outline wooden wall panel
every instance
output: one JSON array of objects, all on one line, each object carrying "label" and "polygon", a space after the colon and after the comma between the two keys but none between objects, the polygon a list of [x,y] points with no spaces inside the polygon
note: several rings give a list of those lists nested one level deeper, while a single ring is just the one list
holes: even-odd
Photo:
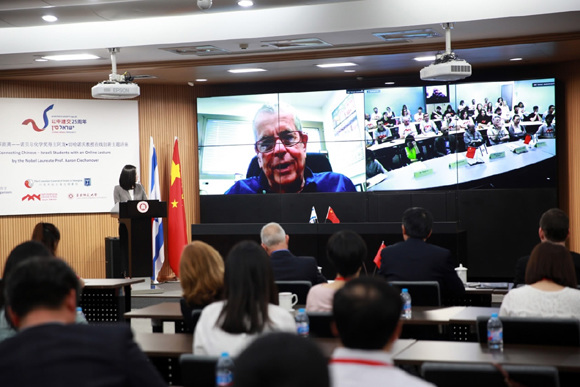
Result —
[{"label": "wooden wall panel", "polygon": [[[173,148],[173,138],[178,135],[186,209],[187,225],[198,220],[199,196],[197,162],[197,145],[195,115],[195,99],[192,88],[188,86],[151,86],[143,85],[141,89],[141,95],[138,99],[139,107],[141,182],[148,188],[149,140],[152,135],[157,149],[162,199],[167,200],[169,175]],[[68,261],[80,276],[87,278],[105,278],[105,237],[117,236],[118,221],[107,214],[78,214],[68,215],[56,214],[54,215],[20,216],[0,216],[0,264],[2,268],[6,257],[14,246],[30,238],[34,225],[40,221],[53,223],[61,230],[61,243],[57,253]],[[91,99],[90,91],[92,84],[76,83],[0,82],[0,98],[40,98]],[[162,274],[171,275],[171,269],[163,269]],[[121,171],[110,171],[117,176]]]}]

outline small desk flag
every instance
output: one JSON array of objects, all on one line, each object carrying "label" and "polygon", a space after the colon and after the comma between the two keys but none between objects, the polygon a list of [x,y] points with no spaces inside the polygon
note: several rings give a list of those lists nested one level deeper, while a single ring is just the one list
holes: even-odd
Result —
[{"label": "small desk flag", "polygon": [[328,221],[332,223],[340,223],[340,221],[331,207],[329,206],[326,218],[327,223]]},{"label": "small desk flag", "polygon": [[382,241],[380,246],[375,256],[373,261],[377,267],[378,268],[380,269],[381,265],[381,254],[382,250],[387,246],[384,243],[384,241]]},{"label": "small desk flag", "polygon": [[309,223],[318,223],[318,220],[317,215],[315,209],[315,208],[313,205],[311,212]]}]

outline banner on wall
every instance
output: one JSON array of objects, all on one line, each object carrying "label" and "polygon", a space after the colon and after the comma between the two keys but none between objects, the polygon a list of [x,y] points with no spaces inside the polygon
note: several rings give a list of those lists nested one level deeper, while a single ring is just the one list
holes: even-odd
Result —
[{"label": "banner on wall", "polygon": [[90,213],[109,212],[113,206],[113,189],[117,185],[122,168],[125,164],[139,165],[139,137],[138,106],[136,101],[67,100],[63,99],[0,99],[0,215],[44,214],[51,213]]}]

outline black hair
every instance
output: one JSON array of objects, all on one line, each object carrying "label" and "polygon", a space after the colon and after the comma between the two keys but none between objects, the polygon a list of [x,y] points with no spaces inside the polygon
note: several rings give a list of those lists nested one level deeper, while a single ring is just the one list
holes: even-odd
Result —
[{"label": "black hair", "polygon": [[45,245],[50,251],[52,255],[56,255],[56,250],[60,241],[61,237],[59,229],[52,223],[40,222],[34,227],[31,239],[35,241],[38,241]]},{"label": "black hair", "polygon": [[218,326],[228,333],[260,333],[269,321],[268,310],[268,304],[278,304],[277,291],[269,258],[264,249],[256,242],[247,240],[240,242],[233,246],[225,260],[224,291],[225,303],[218,320]]},{"label": "black hair", "polygon": [[59,309],[72,289],[76,291],[77,300],[80,292],[80,283],[76,274],[63,260],[53,257],[32,257],[16,265],[6,280],[5,290],[6,305],[11,308],[14,314],[22,318],[32,311],[38,308]]},{"label": "black hair", "polygon": [[425,239],[428,237],[432,229],[433,219],[432,214],[426,209],[419,207],[413,207],[406,210],[403,214],[402,221],[406,235],[412,238]]},{"label": "black hair", "polygon": [[367,256],[367,247],[365,242],[360,235],[353,231],[349,230],[342,230],[333,234],[328,240],[326,248],[328,258],[335,267],[338,273],[345,277],[350,277],[356,273],[361,267],[363,262]]},{"label": "black hair", "polygon": [[540,219],[539,225],[543,231],[546,238],[547,239],[552,242],[563,242],[567,239],[569,232],[569,219],[565,212],[558,208],[552,208],[543,213]]},{"label": "black hair", "polygon": [[27,241],[16,246],[9,254],[5,263],[2,279],[0,282],[0,308],[3,308],[5,304],[4,291],[4,284],[6,280],[15,267],[20,263],[35,256],[46,257],[53,256],[45,245],[38,241]]},{"label": "black hair", "polygon": [[364,276],[349,281],[335,293],[333,304],[333,316],[343,345],[348,348],[368,350],[376,350],[383,349],[393,334],[399,321],[402,305],[402,301],[398,291],[381,278]]},{"label": "black hair", "polygon": [[330,387],[330,379],[326,359],[318,346],[310,340],[305,340],[297,335],[283,332],[275,332],[260,337],[253,341],[235,360],[236,369],[234,378],[236,387],[255,387],[259,386],[280,387]]},{"label": "black hair", "polygon": [[547,114],[544,118],[544,119],[547,123],[548,120],[550,123],[550,125],[553,121],[554,117],[555,116],[551,114]]},{"label": "black hair", "polygon": [[136,171],[136,167],[132,165],[125,165],[123,168],[119,178],[119,184],[122,188],[126,190],[130,190],[135,188],[137,178]]}]

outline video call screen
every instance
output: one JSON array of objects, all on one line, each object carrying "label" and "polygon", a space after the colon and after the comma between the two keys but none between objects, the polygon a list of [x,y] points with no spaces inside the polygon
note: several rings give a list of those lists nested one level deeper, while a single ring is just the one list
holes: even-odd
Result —
[{"label": "video call screen", "polygon": [[[349,190],[366,191],[416,190],[466,188],[556,187],[556,119],[549,126],[545,121],[546,114],[555,117],[555,83],[553,79],[543,79],[427,86],[421,87],[393,87],[362,90],[340,90],[197,98],[200,192],[208,195],[276,192],[277,179],[297,179],[314,180],[320,189],[331,189],[337,181]],[[489,125],[497,107],[501,108],[501,125],[507,132],[516,114],[521,120],[517,130],[526,135],[495,145],[489,142]],[[302,127],[299,134],[294,122],[287,123],[279,113],[280,132],[272,131],[271,114],[260,118],[258,128],[253,125],[256,114],[264,105],[281,106],[291,111]],[[465,130],[461,129],[460,112],[466,110],[464,118],[477,124],[478,109],[490,109],[489,119],[476,127],[483,140],[474,149],[464,142]],[[405,114],[416,131],[412,148],[405,149],[408,145],[398,136]],[[429,133],[420,122],[426,113],[436,130]],[[233,193],[233,186],[245,188]],[[297,193],[305,187],[297,183]],[[443,134],[443,129],[448,129],[447,138]],[[320,164],[321,157],[329,161]],[[303,170],[295,165],[305,164]]]}]

